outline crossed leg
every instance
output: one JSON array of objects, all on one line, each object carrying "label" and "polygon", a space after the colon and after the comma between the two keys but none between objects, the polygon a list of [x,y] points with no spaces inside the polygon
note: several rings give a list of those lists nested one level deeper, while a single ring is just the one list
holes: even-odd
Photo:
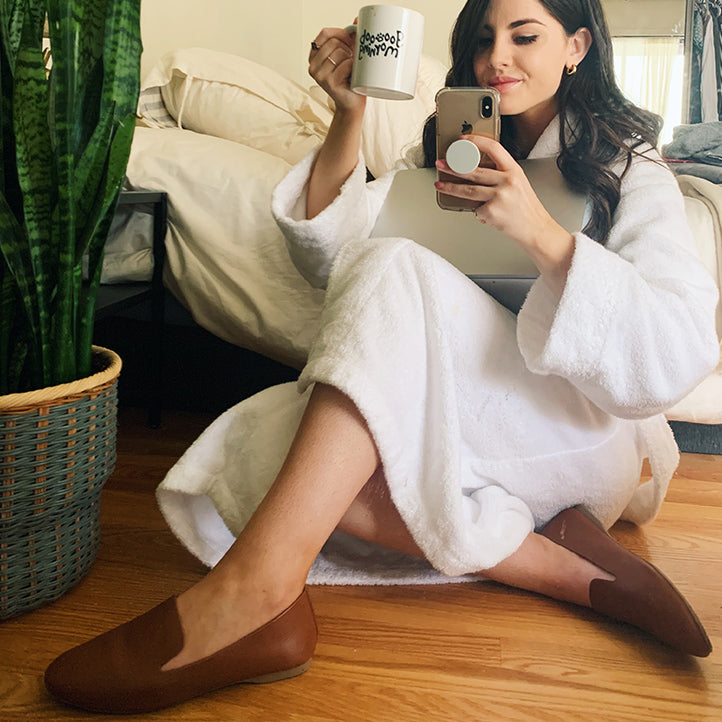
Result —
[{"label": "crossed leg", "polygon": [[[178,597],[177,604],[186,642],[181,652],[164,666],[165,670],[179,667],[206,656],[250,633],[288,607],[302,591],[311,564],[336,526],[355,535],[407,553],[422,555],[391,501],[379,467],[379,455],[365,421],[351,400],[332,386],[316,384],[289,453],[271,489],[242,533],[216,567],[203,579]],[[575,554],[535,534],[530,534],[517,552],[492,569],[482,572],[487,578],[589,606],[588,589],[592,578],[610,576]]]},{"label": "crossed leg", "polygon": [[[512,586],[581,605],[590,606],[589,586],[593,578],[613,579],[613,576],[584,559],[538,534],[529,534],[517,551],[493,567],[479,572],[479,576]],[[409,532],[392,500],[382,471],[379,467],[362,489],[339,522],[338,529],[356,537],[408,554],[419,557],[425,556]]]}]

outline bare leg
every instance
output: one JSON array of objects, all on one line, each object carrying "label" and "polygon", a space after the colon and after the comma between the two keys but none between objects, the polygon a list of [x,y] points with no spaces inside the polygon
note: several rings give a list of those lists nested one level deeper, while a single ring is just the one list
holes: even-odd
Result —
[{"label": "bare leg", "polygon": [[[590,607],[589,586],[594,578],[614,579],[614,577],[581,557],[538,534],[532,533],[524,541],[517,551],[494,567],[479,572],[480,576],[512,586],[542,594],[553,598]],[[356,498],[343,517],[338,528],[354,536],[418,557],[424,556],[406,527],[391,499],[382,471],[378,469]]]},{"label": "bare leg", "polygon": [[[404,552],[422,556],[391,501],[383,474],[379,472],[378,452],[362,416],[350,400],[334,388],[317,383],[284,464],[274,484],[244,530],[220,562],[205,578],[178,597],[177,603],[185,638],[184,649],[164,666],[169,670],[207,656],[258,628],[292,603],[302,590],[310,565],[336,526],[355,535]],[[504,583],[589,606],[588,587],[593,578],[608,575],[576,555],[532,533],[513,556],[482,575]]]},{"label": "bare leg", "polygon": [[220,562],[205,578],[178,597],[177,604],[184,631],[185,643],[183,650],[165,665],[168,669],[184,665],[218,650],[259,627],[291,604],[302,590],[311,564],[349,506],[379,464],[378,453],[362,416],[347,397],[332,387],[316,384],[290,451],[271,489],[244,530]]}]

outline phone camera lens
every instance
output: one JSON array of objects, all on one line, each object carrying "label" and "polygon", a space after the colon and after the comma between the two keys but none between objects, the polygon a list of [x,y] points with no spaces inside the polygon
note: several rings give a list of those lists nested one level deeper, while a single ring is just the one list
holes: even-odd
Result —
[{"label": "phone camera lens", "polygon": [[489,118],[492,116],[493,106],[493,99],[489,96],[484,96],[481,102],[481,114],[483,118]]}]

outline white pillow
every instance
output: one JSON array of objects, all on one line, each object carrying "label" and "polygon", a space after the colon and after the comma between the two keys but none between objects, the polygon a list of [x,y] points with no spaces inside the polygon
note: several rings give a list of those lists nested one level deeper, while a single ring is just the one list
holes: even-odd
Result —
[{"label": "white pillow", "polygon": [[437,60],[425,56],[421,59],[415,98],[405,101],[393,101],[369,98],[363,125],[362,148],[367,166],[372,174],[377,178],[392,170],[410,147],[418,145],[421,141],[424,122],[435,109],[435,95],[445,84],[447,69]]},{"label": "white pillow", "polygon": [[333,116],[328,108],[315,100],[304,88],[267,67],[238,56],[200,48],[173,50],[164,56],[145,81],[144,88],[159,87],[165,106],[181,128],[234,141],[281,158],[293,164],[322,142]]},{"label": "white pillow", "polygon": [[[174,50],[164,56],[145,81],[143,91],[158,86],[166,107],[180,127],[242,143],[294,163],[323,142],[332,118],[334,104],[318,85],[308,91],[267,67],[241,57],[201,48]],[[419,143],[424,122],[434,110],[435,93],[444,85],[447,71],[442,62],[422,55],[414,100],[394,101],[369,98],[363,127],[362,148],[369,169],[375,177],[380,177],[393,168],[408,148]]]}]

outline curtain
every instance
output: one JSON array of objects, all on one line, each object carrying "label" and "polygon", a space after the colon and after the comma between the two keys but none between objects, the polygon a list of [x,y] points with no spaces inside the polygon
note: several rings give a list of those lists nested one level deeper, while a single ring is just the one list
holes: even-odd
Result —
[{"label": "curtain", "polygon": [[661,115],[665,120],[662,136],[662,143],[671,139],[673,127],[681,123],[682,113],[682,91],[684,64],[683,43],[679,37],[648,38],[634,37],[613,38],[616,79],[625,96],[638,105]]},{"label": "curtain", "polygon": [[719,121],[722,117],[722,0],[695,0],[691,71],[690,104],[690,123]]}]

